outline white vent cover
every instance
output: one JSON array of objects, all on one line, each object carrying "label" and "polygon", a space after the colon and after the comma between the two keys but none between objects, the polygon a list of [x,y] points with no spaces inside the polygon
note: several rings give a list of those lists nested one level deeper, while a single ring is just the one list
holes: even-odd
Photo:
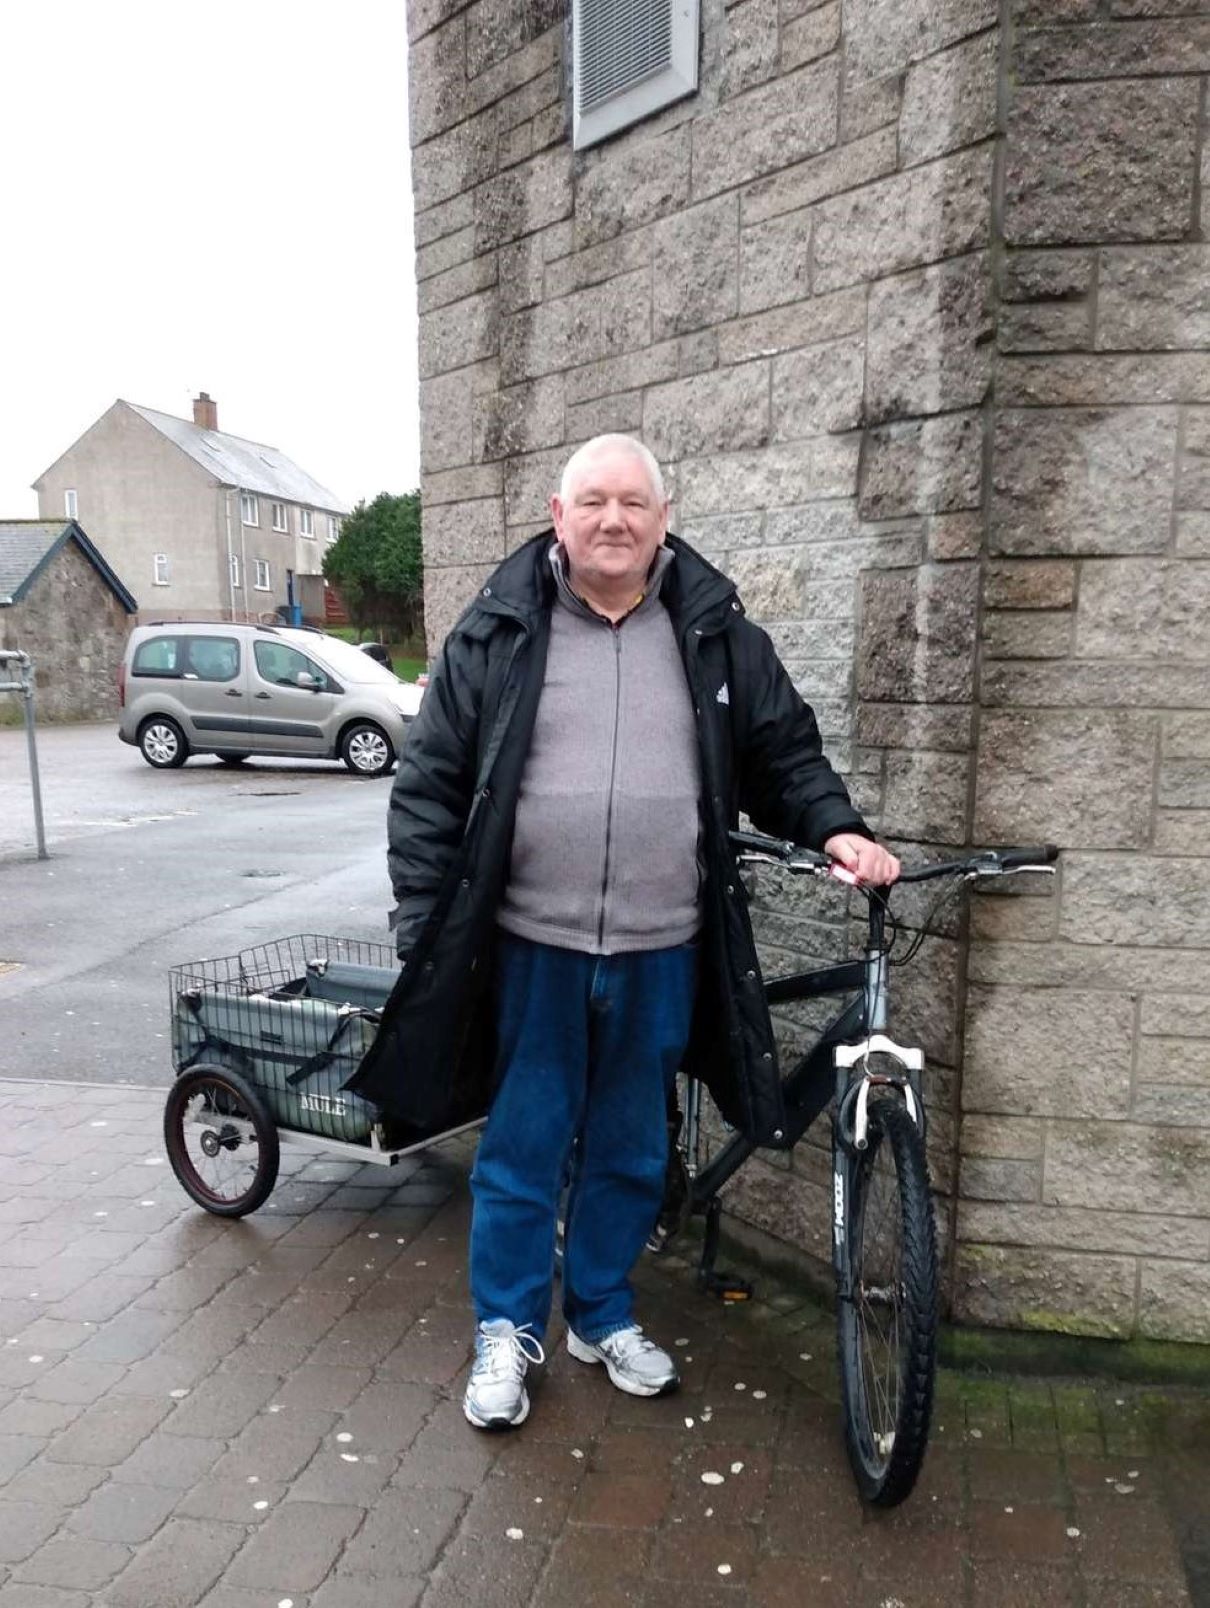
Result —
[{"label": "white vent cover", "polygon": [[591,145],[697,89],[699,0],[572,0],[574,68],[574,148]]}]

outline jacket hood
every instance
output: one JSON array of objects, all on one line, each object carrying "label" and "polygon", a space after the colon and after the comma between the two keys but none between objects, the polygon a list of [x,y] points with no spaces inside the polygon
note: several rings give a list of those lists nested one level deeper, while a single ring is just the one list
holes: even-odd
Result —
[{"label": "jacket hood", "polygon": [[[479,611],[495,614],[504,613],[529,623],[554,601],[555,579],[546,556],[552,542],[557,539],[552,527],[527,541],[496,568],[467,610],[465,618]],[[678,626],[683,626],[722,603],[737,602],[735,584],[682,539],[669,532],[665,544],[677,561],[669,567],[663,583],[662,598]]]}]

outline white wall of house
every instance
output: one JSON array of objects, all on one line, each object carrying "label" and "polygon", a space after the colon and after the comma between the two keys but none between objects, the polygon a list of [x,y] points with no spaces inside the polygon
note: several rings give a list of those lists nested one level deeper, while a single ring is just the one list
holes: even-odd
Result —
[{"label": "white wall of house", "polygon": [[[41,518],[77,517],[138,597],[140,619],[179,616],[222,619],[271,614],[288,599],[288,574],[319,574],[332,530],[328,511],[311,508],[312,537],[303,534],[303,506],[254,491],[256,523],[245,522],[240,489],[225,487],[125,403],[119,400],[57,460],[35,485]],[[274,529],[274,503],[283,503],[285,530]],[[68,492],[74,493],[74,508],[69,512]]]},{"label": "white wall of house", "polygon": [[[214,560],[217,520],[213,483],[203,470],[125,404],[117,402],[36,481],[40,519],[65,518],[67,490],[76,491],[77,518],[137,598],[141,615],[188,610],[212,613],[223,607]],[[156,585],[155,554],[168,556],[167,584]]]}]

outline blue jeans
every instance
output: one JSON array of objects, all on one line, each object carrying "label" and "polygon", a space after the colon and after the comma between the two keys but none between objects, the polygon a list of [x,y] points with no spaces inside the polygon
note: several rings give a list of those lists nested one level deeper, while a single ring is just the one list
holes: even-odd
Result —
[{"label": "blue jeans", "polygon": [[594,1342],[634,1322],[630,1272],[659,1214],[667,1157],[667,1097],[688,1038],[696,982],[697,946],[604,956],[549,947],[500,932],[497,982],[498,1084],[471,1177],[470,1287],[478,1321],[504,1318],[543,1337],[551,1305],[558,1201],[570,1164],[572,1169],[565,1227],[562,1310],[569,1326],[582,1338]]}]

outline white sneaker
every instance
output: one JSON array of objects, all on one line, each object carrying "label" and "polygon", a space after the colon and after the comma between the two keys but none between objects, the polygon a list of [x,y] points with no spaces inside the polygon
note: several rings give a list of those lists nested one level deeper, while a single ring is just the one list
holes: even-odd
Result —
[{"label": "white sneaker", "polygon": [[528,1415],[530,1405],[524,1382],[529,1363],[545,1363],[543,1346],[531,1332],[528,1324],[519,1328],[503,1318],[479,1324],[475,1337],[475,1358],[463,1401],[464,1414],[471,1424],[484,1430],[520,1426]]},{"label": "white sneaker", "polygon": [[569,1328],[567,1332],[567,1351],[573,1358],[588,1363],[603,1363],[613,1384],[627,1393],[640,1396],[654,1396],[673,1392],[679,1385],[679,1376],[672,1357],[644,1335],[637,1324],[612,1333],[595,1343],[582,1340]]}]

